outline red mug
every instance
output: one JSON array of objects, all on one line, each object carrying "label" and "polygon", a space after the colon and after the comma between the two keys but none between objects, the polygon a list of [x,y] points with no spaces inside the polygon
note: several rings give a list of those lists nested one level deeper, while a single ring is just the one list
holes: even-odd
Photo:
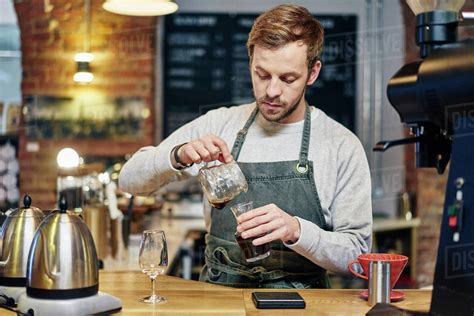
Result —
[{"label": "red mug", "polygon": [[[357,260],[353,260],[349,262],[348,266],[350,271],[355,275],[361,278],[368,280],[368,276],[369,262],[374,261],[385,261],[390,262],[390,269],[391,273],[390,280],[390,285],[392,289],[395,285],[408,261],[408,257],[403,255],[396,254],[376,253],[369,253],[367,254],[362,254],[357,257]],[[362,268],[364,274],[360,274],[353,269],[353,264],[359,264]]]}]

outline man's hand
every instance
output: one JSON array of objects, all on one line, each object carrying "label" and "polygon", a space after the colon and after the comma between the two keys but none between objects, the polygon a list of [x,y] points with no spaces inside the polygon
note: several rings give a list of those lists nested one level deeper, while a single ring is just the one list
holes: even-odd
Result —
[{"label": "man's hand", "polygon": [[276,240],[281,240],[284,242],[296,242],[300,236],[300,228],[299,221],[282,210],[274,204],[270,204],[254,209],[239,216],[237,219],[238,224],[237,231],[241,233],[241,236],[245,239],[252,237],[262,236],[253,241],[253,245],[257,246],[263,244]]},{"label": "man's hand", "polygon": [[187,164],[195,163],[208,162],[218,160],[223,163],[227,163],[232,162],[233,158],[227,146],[226,142],[219,137],[211,134],[210,134],[199,139],[194,140],[180,147],[177,153],[181,161]]}]

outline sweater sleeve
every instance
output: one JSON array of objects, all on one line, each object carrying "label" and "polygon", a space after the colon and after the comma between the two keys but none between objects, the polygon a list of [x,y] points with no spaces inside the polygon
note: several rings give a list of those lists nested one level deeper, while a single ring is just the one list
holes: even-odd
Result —
[{"label": "sweater sleeve", "polygon": [[338,166],[336,192],[329,208],[332,216],[332,227],[327,231],[309,221],[297,217],[301,228],[300,239],[295,243],[285,245],[322,267],[333,272],[348,274],[348,262],[356,258],[360,253],[366,253],[371,249],[372,227],[371,181],[369,168],[363,147],[355,137],[347,144],[342,144],[338,154]]},{"label": "sweater sleeve", "polygon": [[183,180],[196,175],[200,165],[195,165],[180,172],[172,167],[170,159],[170,152],[174,146],[193,140],[213,132],[210,128],[213,114],[209,112],[208,114],[200,117],[186,124],[177,130],[155,147],[151,146],[144,147],[140,149],[126,162],[121,171],[119,177],[119,186],[121,190],[136,195],[150,195],[154,194],[162,187],[170,182]]}]

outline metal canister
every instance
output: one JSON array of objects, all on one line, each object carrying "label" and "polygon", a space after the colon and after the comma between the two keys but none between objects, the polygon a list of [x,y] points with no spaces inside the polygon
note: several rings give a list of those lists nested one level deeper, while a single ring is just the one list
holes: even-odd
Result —
[{"label": "metal canister", "polygon": [[369,261],[369,275],[368,279],[369,283],[368,290],[368,302],[370,306],[372,306],[378,303],[383,303],[390,304],[390,276],[391,272],[390,262],[386,261]]}]

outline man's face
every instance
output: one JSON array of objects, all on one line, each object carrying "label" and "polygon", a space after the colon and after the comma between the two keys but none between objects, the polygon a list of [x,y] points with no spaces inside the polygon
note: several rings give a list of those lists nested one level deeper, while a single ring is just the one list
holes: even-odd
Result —
[{"label": "man's face", "polygon": [[269,121],[283,123],[292,123],[303,119],[305,110],[305,101],[304,96],[306,85],[312,84],[318,76],[321,65],[319,61],[308,71],[306,56],[307,56],[307,46],[301,42],[293,42],[277,49],[267,49],[257,45],[254,47],[253,58],[251,62],[251,74],[255,98],[260,111],[264,117]]}]

